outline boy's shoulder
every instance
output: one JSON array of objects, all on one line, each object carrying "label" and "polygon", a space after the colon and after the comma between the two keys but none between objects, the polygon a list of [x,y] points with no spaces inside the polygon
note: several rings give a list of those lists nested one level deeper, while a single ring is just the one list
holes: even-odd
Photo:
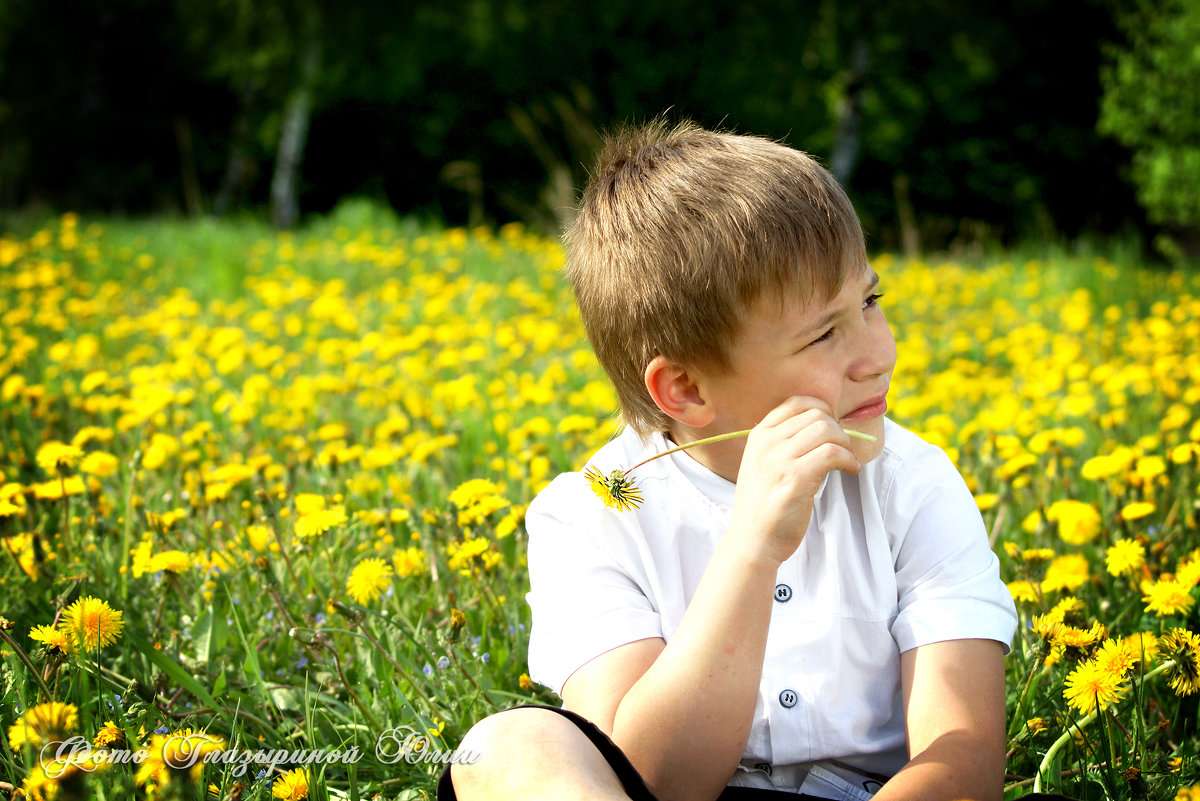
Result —
[{"label": "boy's shoulder", "polygon": [[965,481],[949,456],[941,447],[929,442],[890,419],[885,418],[884,426],[885,440],[884,447],[879,457],[870,464],[867,472],[880,495],[886,501],[902,490],[906,494],[924,495],[927,490],[951,486],[965,489]]}]

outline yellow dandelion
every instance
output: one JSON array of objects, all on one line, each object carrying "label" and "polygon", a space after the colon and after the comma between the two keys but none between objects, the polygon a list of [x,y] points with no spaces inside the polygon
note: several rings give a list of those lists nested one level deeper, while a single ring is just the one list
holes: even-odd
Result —
[{"label": "yellow dandelion", "polygon": [[306,515],[316,511],[325,510],[326,504],[324,497],[318,494],[306,493],[300,493],[295,496],[294,501],[296,510],[299,515]]},{"label": "yellow dandelion", "polygon": [[347,581],[347,591],[356,603],[363,605],[370,603],[378,599],[390,583],[393,575],[393,568],[382,558],[368,558],[358,563],[351,573]]},{"label": "yellow dandelion", "polygon": [[605,475],[597,469],[590,467],[583,471],[583,476],[592,490],[601,500],[605,506],[620,511],[626,511],[639,508],[643,500],[642,492],[637,489],[627,471],[616,469]]},{"label": "yellow dandelion", "polygon": [[1058,590],[1072,590],[1086,583],[1090,577],[1090,572],[1087,558],[1081,554],[1070,554],[1056,557],[1048,566],[1041,585],[1042,592],[1048,592]]},{"label": "yellow dandelion", "polygon": [[1106,566],[1107,572],[1114,576],[1131,574],[1140,569],[1145,563],[1145,548],[1135,540],[1122,538],[1109,547],[1106,552]]},{"label": "yellow dandelion", "polygon": [[56,475],[67,471],[83,458],[83,452],[80,448],[57,441],[51,441],[43,444],[39,449],[36,456],[37,463],[47,474]]},{"label": "yellow dandelion", "polygon": [[106,601],[90,596],[78,600],[64,610],[61,620],[61,625],[64,631],[73,638],[77,646],[84,651],[91,651],[107,646],[119,638],[123,625],[122,612],[112,609]]},{"label": "yellow dandelion", "polygon": [[272,787],[272,796],[283,801],[302,801],[308,797],[309,787],[308,775],[306,769],[298,768],[284,773],[277,777]]},{"label": "yellow dandelion", "polygon": [[7,499],[0,499],[0,517],[8,516],[20,513],[24,511],[23,507],[15,505]]},{"label": "yellow dandelion", "polygon": [[78,708],[71,704],[54,701],[31,707],[8,731],[9,743],[13,750],[18,750],[27,744],[37,747],[49,743],[65,741],[68,736],[78,726]]},{"label": "yellow dandelion", "polygon": [[1194,604],[1195,600],[1187,587],[1177,581],[1163,579],[1150,584],[1142,600],[1146,603],[1146,612],[1152,612],[1160,617],[1167,616],[1179,613],[1186,615]]},{"label": "yellow dandelion", "polygon": [[1089,660],[1078,665],[1066,678],[1063,695],[1069,704],[1083,714],[1088,714],[1099,706],[1101,710],[1105,709],[1121,700],[1128,688],[1124,686],[1121,678],[1102,668],[1093,661]]},{"label": "yellow dandelion", "polygon": [[1101,527],[1101,516],[1093,504],[1072,500],[1061,500],[1051,505],[1046,512],[1047,519],[1058,523],[1059,538],[1070,544],[1079,545],[1088,543],[1099,534]]},{"label": "yellow dandelion", "polygon": [[1151,632],[1138,632],[1125,637],[1125,641],[1133,652],[1140,660],[1148,663],[1155,660],[1159,653],[1159,638]]},{"label": "yellow dandelion", "polygon": [[399,550],[394,553],[392,561],[395,574],[399,577],[406,577],[424,573],[426,560],[425,553],[420,547],[411,546],[403,550]]},{"label": "yellow dandelion", "polygon": [[56,500],[66,496],[80,495],[86,493],[87,487],[81,476],[75,475],[62,479],[57,479],[32,485],[35,497],[42,500]]},{"label": "yellow dandelion", "polygon": [[1035,717],[1028,720],[1026,725],[1031,735],[1036,735],[1048,730],[1049,726],[1045,719],[1039,717]]},{"label": "yellow dandelion", "polygon": [[30,629],[29,638],[40,643],[44,646],[48,654],[59,655],[67,655],[75,651],[75,643],[67,633],[50,625],[40,625]]},{"label": "yellow dandelion", "polygon": [[1149,481],[1166,472],[1166,464],[1162,457],[1154,455],[1139,458],[1136,462],[1134,471],[1136,476],[1144,481]]},{"label": "yellow dandelion", "polygon": [[182,573],[187,571],[192,563],[188,554],[179,550],[172,549],[155,554],[150,559],[147,572],[156,573],[162,571],[174,573]]},{"label": "yellow dandelion", "polygon": [[85,456],[80,465],[80,472],[101,477],[107,477],[116,473],[119,468],[119,460],[115,455],[101,451],[95,451]]},{"label": "yellow dandelion", "polygon": [[344,507],[339,505],[326,509],[317,509],[301,515],[295,522],[294,527],[296,534],[302,538],[306,538],[318,535],[344,523],[348,520]]},{"label": "yellow dandelion", "polygon": [[1144,518],[1154,513],[1157,507],[1153,502],[1139,501],[1127,504],[1120,510],[1120,514],[1123,519],[1129,521]]},{"label": "yellow dandelion", "polygon": [[104,723],[93,740],[93,744],[96,748],[113,749],[118,749],[123,747],[127,741],[126,733],[113,721],[109,720]]},{"label": "yellow dandelion", "polygon": [[187,728],[166,734],[154,734],[150,743],[144,750],[146,756],[139,765],[135,778],[137,785],[161,788],[169,784],[175,776],[187,775],[194,784],[198,780],[205,764],[205,755],[225,750],[225,741],[218,737]]},{"label": "yellow dandelion", "polygon": [[995,493],[982,493],[974,496],[977,506],[980,511],[986,511],[994,507],[999,501],[1000,496]]},{"label": "yellow dandelion", "polygon": [[1128,641],[1124,639],[1119,640],[1109,639],[1102,643],[1096,652],[1094,659],[1099,669],[1106,671],[1117,677],[1124,677],[1140,661],[1141,655],[1140,651],[1135,651]]},{"label": "yellow dandelion", "polygon": [[1176,569],[1175,580],[1185,587],[1190,589],[1200,584],[1200,549],[1197,549],[1187,556],[1180,560]]},{"label": "yellow dandelion", "polygon": [[1200,691],[1200,635],[1182,628],[1174,628],[1162,636],[1159,641],[1160,650],[1163,655],[1173,661],[1174,665],[1166,671],[1168,683],[1177,695],[1184,696]]},{"label": "yellow dandelion", "polygon": [[1040,594],[1036,586],[1031,582],[1024,580],[1016,580],[1006,584],[1015,602],[1033,603],[1037,603],[1040,598]]}]

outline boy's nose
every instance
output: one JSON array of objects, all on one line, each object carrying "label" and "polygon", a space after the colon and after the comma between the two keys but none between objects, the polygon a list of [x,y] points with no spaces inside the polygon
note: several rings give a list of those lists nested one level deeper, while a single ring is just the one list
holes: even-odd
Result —
[{"label": "boy's nose", "polygon": [[897,348],[889,326],[885,323],[879,327],[868,326],[863,330],[860,355],[852,367],[851,377],[857,380],[865,380],[889,373],[893,370],[897,359]]}]

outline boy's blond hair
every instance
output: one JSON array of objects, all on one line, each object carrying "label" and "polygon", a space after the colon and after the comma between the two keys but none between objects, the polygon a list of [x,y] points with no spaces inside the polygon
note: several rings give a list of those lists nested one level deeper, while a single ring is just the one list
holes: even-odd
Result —
[{"label": "boy's blond hair", "polygon": [[625,422],[641,435],[669,429],[671,420],[654,402],[644,384],[644,368],[657,354],[682,365],[718,371],[730,368],[729,352],[743,317],[757,300],[774,289],[781,304],[789,291],[805,302],[809,297],[834,298],[847,277],[865,268],[866,256],[861,225],[848,198],[832,176],[806,154],[764,138],[703,130],[689,121],[672,126],[661,119],[643,126],[626,128],[608,139],[583,194],[579,213],[566,232],[566,272],[575,292],[583,321],[597,357],[615,385]]}]

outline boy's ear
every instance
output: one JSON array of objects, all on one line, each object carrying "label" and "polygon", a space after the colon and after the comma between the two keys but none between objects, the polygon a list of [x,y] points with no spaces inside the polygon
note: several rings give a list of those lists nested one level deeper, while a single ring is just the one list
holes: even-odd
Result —
[{"label": "boy's ear", "polygon": [[669,360],[660,354],[654,357],[647,365],[644,372],[644,381],[650,396],[661,410],[673,419],[693,428],[702,428],[711,423],[716,411],[703,397],[695,376],[680,364]]}]

